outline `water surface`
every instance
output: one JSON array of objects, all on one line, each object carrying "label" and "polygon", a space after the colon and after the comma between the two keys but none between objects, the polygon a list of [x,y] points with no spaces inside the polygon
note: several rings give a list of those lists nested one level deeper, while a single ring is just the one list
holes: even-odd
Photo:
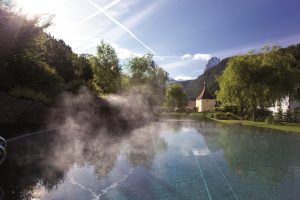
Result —
[{"label": "water surface", "polygon": [[96,134],[92,136],[72,135],[64,135],[54,132],[35,136],[10,143],[7,150],[8,156],[4,164],[0,168],[0,198],[9,199],[113,199],[121,200],[162,199],[230,199],[234,200],[243,199],[291,199],[300,199],[300,137],[296,134],[282,134],[281,132],[247,127],[222,125],[211,122],[204,122],[166,120],[160,122],[156,122],[135,130],[123,137],[114,137],[101,134]]}]

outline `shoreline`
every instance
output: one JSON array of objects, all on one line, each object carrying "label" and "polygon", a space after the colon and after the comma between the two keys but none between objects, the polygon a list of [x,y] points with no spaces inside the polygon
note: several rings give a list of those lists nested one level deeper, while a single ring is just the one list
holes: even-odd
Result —
[{"label": "shoreline", "polygon": [[248,120],[220,120],[204,116],[202,113],[160,113],[159,116],[162,117],[170,117],[185,118],[189,118],[197,120],[210,120],[218,123],[225,124],[234,125],[247,126],[263,128],[277,130],[281,131],[285,133],[293,133],[300,134],[300,123],[283,123],[283,125],[278,125],[268,124],[264,122],[256,122]]}]

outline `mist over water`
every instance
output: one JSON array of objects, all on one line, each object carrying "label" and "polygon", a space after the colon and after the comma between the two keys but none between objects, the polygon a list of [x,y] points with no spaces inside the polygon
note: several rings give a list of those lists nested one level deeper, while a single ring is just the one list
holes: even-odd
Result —
[{"label": "mist over water", "polygon": [[48,125],[50,127],[60,127],[61,129],[60,134],[71,136],[82,136],[91,133],[112,134],[122,135],[124,130],[140,126],[153,120],[153,110],[149,103],[149,97],[145,93],[141,93],[138,91],[127,92],[121,95],[110,95],[103,99],[97,99],[86,87],[82,87],[76,95],[69,93],[63,93],[57,102],[56,108],[53,109],[50,115]]},{"label": "mist over water", "polygon": [[10,143],[7,150],[9,156],[0,168],[0,197],[4,195],[4,199],[141,199],[208,199],[208,195],[203,182],[204,176],[213,199],[234,199],[234,195],[241,199],[285,199],[297,199],[299,195],[300,174],[299,145],[300,139],[298,135],[283,135],[275,131],[269,130],[223,125],[208,121],[174,120],[166,119],[154,122],[152,108],[146,95],[140,95],[130,92],[120,95],[109,96],[104,100],[97,100],[85,87],[76,95],[64,93],[49,117],[49,128],[60,128],[46,134],[41,134]]},{"label": "mist over water", "polygon": [[142,154],[148,152],[142,148],[146,144],[150,144],[149,137],[153,137],[153,134],[158,133],[159,127],[147,126],[154,118],[152,107],[149,105],[148,96],[136,90],[119,95],[110,95],[103,99],[97,99],[86,87],[82,87],[76,95],[69,93],[65,93],[59,98],[56,108],[53,109],[50,115],[48,125],[49,128],[58,128],[57,133],[59,136],[56,142],[57,146],[54,151],[56,155],[53,158],[54,165],[59,168],[64,167],[67,160],[72,160],[76,162],[84,160],[96,166],[97,172],[100,175],[106,174],[108,170],[111,169],[120,152],[120,147],[125,142],[130,144],[131,148],[129,151],[134,154]]}]

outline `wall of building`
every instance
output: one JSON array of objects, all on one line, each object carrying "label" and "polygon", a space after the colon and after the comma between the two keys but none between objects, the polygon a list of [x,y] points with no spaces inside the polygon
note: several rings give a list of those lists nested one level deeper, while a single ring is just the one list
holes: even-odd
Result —
[{"label": "wall of building", "polygon": [[280,105],[283,112],[284,113],[286,113],[288,109],[289,105],[289,97],[284,98],[286,99],[282,99],[280,103],[277,101],[276,102],[274,106],[269,108],[269,110],[273,112],[273,113],[277,113],[279,109]]},{"label": "wall of building", "polygon": [[212,110],[215,106],[216,104],[216,100],[212,99],[202,99],[200,100],[196,100],[196,105],[198,112],[208,111]]},{"label": "wall of building", "polygon": [[277,100],[274,106],[269,108],[269,110],[273,112],[273,113],[277,113],[280,106],[281,104],[281,108],[284,114],[285,113],[289,110],[292,111],[297,108],[300,108],[300,100],[298,99],[290,99],[289,97],[285,97],[287,98],[282,99],[280,103]]}]

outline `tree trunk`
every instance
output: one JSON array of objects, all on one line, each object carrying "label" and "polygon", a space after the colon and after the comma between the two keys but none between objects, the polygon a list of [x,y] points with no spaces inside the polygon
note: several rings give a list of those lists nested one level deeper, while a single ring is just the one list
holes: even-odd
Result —
[{"label": "tree trunk", "polygon": [[243,103],[241,103],[240,108],[240,114],[242,118],[243,120],[244,118],[244,107]]},{"label": "tree trunk", "polygon": [[252,120],[255,121],[256,119],[256,114],[255,116],[256,112],[255,114],[256,110],[256,106],[257,105],[253,104],[252,113]]}]

